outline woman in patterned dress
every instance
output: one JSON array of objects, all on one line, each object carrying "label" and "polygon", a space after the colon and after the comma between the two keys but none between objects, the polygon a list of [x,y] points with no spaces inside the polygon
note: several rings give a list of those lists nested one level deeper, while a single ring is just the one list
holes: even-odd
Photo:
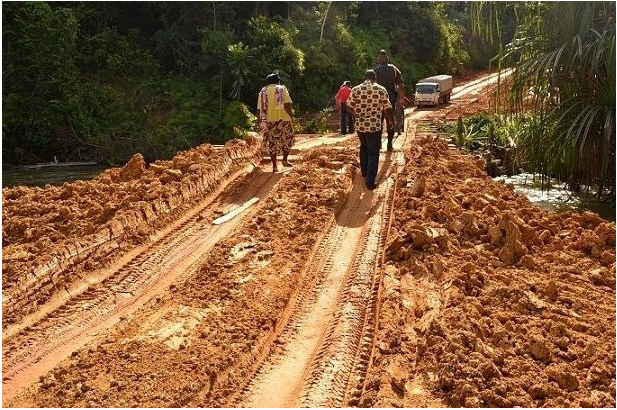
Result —
[{"label": "woman in patterned dress", "polygon": [[278,171],[277,164],[277,154],[282,151],[283,158],[282,162],[283,166],[289,167],[293,165],[288,161],[288,155],[294,141],[294,136],[292,123],[293,113],[291,105],[292,101],[286,87],[280,84],[280,75],[276,72],[267,77],[268,84],[259,93],[257,105],[257,116],[262,134],[263,138],[263,150],[268,153],[271,159],[274,173]]}]

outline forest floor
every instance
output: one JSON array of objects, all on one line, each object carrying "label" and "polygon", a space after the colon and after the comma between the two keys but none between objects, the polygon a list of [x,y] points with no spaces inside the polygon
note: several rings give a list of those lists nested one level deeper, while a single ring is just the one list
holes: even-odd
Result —
[{"label": "forest floor", "polygon": [[107,171],[97,178],[44,189],[19,187],[3,190],[3,292],[2,405],[9,407],[188,407],[483,406],[615,406],[615,225],[591,213],[552,213],[535,208],[527,199],[486,175],[483,160],[464,155],[435,131],[437,122],[490,109],[497,77],[485,73],[456,85],[451,103],[441,108],[410,108],[406,114],[407,132],[396,139],[394,152],[381,154],[377,190],[366,190],[358,168],[358,143],[354,135],[299,136],[291,156],[296,166],[272,173],[267,163],[257,168],[259,141],[252,136],[217,149],[206,145],[146,167],[139,155],[124,167]]}]

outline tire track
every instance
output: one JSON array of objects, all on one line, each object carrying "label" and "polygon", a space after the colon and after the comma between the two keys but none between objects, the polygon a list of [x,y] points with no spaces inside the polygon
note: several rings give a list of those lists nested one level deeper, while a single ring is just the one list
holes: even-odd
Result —
[{"label": "tire track", "polygon": [[[391,170],[395,164],[387,154],[380,171],[380,180],[384,181],[374,193],[363,188],[363,178],[356,176],[353,189],[344,207],[337,217],[337,223],[321,244],[316,257],[308,262],[309,272],[315,272],[314,276],[308,275],[298,296],[294,310],[280,334],[267,350],[269,354],[259,366],[248,385],[229,402],[234,405],[264,407],[296,406],[319,402],[303,396],[300,402],[296,401],[309,386],[315,385],[315,378],[322,375],[323,364],[328,363],[326,351],[332,346],[334,355],[338,357],[340,344],[335,345],[333,336],[340,327],[354,327],[355,331],[347,332],[352,338],[345,338],[343,344],[350,345],[348,361],[353,362],[355,358],[358,330],[363,325],[350,325],[365,321],[367,314],[366,298],[357,297],[362,288],[367,289],[374,288],[378,282],[375,278],[375,257],[379,254],[378,245],[382,242],[380,234],[385,209],[390,209],[383,204],[390,200],[394,181]],[[349,302],[357,304],[357,313],[343,312]],[[343,383],[343,394],[336,402],[342,402],[347,379],[338,377]],[[339,376],[351,375],[349,364]],[[358,268],[364,269],[365,275],[357,276]],[[372,252],[366,252],[367,245],[372,248]]]},{"label": "tire track", "polygon": [[[121,320],[123,316],[131,313],[165,287],[184,276],[190,276],[197,270],[207,256],[207,251],[220,239],[230,234],[240,221],[254,213],[259,206],[253,207],[231,221],[221,225],[210,225],[215,213],[205,205],[190,218],[179,224],[158,241],[118,268],[102,282],[90,287],[79,295],[70,299],[58,308],[52,310],[43,318],[32,325],[23,329],[13,337],[3,341],[3,400],[8,400],[22,388],[32,383],[37,377],[53,367],[65,357],[95,338],[102,331]],[[235,202],[243,202],[255,196],[262,199],[274,191],[283,174],[262,173],[251,176],[246,182],[249,187],[238,194],[232,193],[231,197],[221,196],[217,203],[221,206]],[[200,213],[205,210],[206,218]]]},{"label": "tire track", "polygon": [[[343,287],[333,323],[321,344],[322,348],[312,363],[303,388],[300,392],[299,404],[304,407],[340,407],[348,404],[343,401],[346,396],[357,394],[359,391],[353,382],[363,380],[363,374],[366,368],[374,331],[374,315],[381,275],[381,257],[385,244],[386,234],[392,208],[391,204],[394,196],[394,178],[390,177],[385,183],[383,195],[376,206],[376,210],[368,222],[357,254],[349,276]],[[345,393],[351,389],[350,395]]]},{"label": "tire track", "polygon": [[[353,238],[342,227],[354,220],[348,213],[361,213],[353,190],[350,199],[341,213],[343,217],[335,227],[323,246],[325,254],[310,262],[311,268],[318,271],[313,283],[303,284],[308,287],[300,292],[295,310],[284,329],[268,350],[269,355],[263,361],[247,386],[229,403],[247,407],[338,407],[358,404],[365,388],[365,381],[373,353],[379,312],[384,250],[391,221],[396,187],[396,175],[392,175],[378,187],[380,199],[370,217],[363,221],[361,229]],[[479,90],[495,82],[498,76],[494,74],[458,89],[456,98],[473,91]],[[394,144],[400,149],[415,135],[416,125],[412,120],[418,121],[429,113],[421,111],[412,113],[408,134]],[[399,151],[394,161],[399,171],[405,162],[403,154]],[[327,243],[331,240],[347,242],[346,246]],[[339,261],[338,266],[329,261]],[[351,259],[345,252],[352,254]]]}]

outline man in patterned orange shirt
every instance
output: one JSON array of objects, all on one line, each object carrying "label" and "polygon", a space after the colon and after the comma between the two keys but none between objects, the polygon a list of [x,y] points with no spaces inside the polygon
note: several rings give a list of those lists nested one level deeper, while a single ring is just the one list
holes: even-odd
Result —
[{"label": "man in patterned orange shirt", "polygon": [[376,74],[374,70],[368,70],[365,74],[363,83],[353,88],[348,101],[348,106],[355,120],[355,129],[360,141],[360,165],[362,174],[366,179],[366,185],[369,190],[373,190],[376,186],[375,180],[377,175],[379,158],[379,154],[381,147],[382,121],[382,112],[386,117],[387,127],[391,128],[394,124],[393,110],[386,89],[375,82]]}]

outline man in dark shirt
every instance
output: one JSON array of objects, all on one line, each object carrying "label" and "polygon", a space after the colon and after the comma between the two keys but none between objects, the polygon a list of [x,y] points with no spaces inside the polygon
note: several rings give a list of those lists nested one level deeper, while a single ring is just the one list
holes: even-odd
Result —
[{"label": "man in dark shirt", "polygon": [[[404,86],[401,72],[397,67],[389,63],[389,59],[386,51],[382,49],[379,53],[378,58],[378,64],[374,69],[376,76],[376,82],[385,88],[388,94],[388,97],[392,107],[396,107],[397,101],[402,104],[405,96],[404,91]],[[392,142],[394,134],[394,128],[388,127],[387,132],[388,143],[387,148],[388,151],[393,151]]]}]

